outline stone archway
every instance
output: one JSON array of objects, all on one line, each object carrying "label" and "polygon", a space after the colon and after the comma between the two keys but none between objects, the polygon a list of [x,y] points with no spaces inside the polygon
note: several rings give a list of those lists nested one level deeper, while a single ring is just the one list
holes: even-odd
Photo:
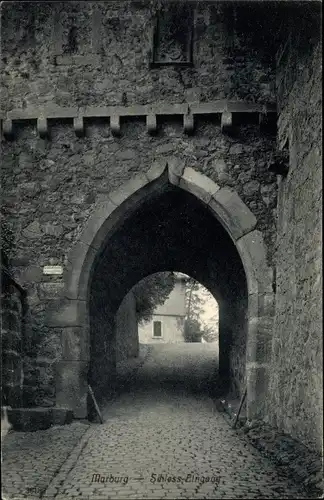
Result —
[{"label": "stone archway", "polygon": [[48,317],[48,325],[62,328],[63,360],[57,363],[56,398],[56,406],[72,408],[77,418],[85,418],[87,413],[87,376],[90,353],[89,296],[89,285],[95,262],[107,240],[127,217],[131,215],[143,201],[150,198],[167,184],[177,186],[193,195],[205,204],[226,230],[233,242],[240,256],[246,276],[248,292],[248,324],[246,356],[247,410],[249,419],[261,417],[267,387],[274,301],[272,286],[272,268],[267,266],[266,251],[261,232],[256,229],[257,220],[235,191],[220,187],[207,177],[189,167],[171,161],[167,162],[154,163],[148,172],[136,176],[115,191],[109,193],[106,200],[97,204],[80,237],[69,254],[69,264],[64,274],[65,290],[55,311],[50,311]]}]

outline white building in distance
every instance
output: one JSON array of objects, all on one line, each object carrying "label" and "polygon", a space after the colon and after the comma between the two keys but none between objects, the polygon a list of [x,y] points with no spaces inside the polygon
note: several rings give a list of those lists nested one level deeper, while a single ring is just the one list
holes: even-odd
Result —
[{"label": "white building in distance", "polygon": [[181,273],[175,273],[175,286],[166,300],[163,305],[157,306],[149,322],[147,322],[138,326],[139,343],[177,343],[184,342],[184,329],[186,312],[185,293],[187,276]]}]

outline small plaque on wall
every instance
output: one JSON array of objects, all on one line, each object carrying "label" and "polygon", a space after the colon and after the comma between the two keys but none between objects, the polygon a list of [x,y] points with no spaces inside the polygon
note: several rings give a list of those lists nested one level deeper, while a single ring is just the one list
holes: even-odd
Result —
[{"label": "small plaque on wall", "polygon": [[63,273],[63,266],[57,265],[55,266],[44,266],[43,269],[43,274],[48,275],[62,275]]},{"label": "small plaque on wall", "polygon": [[154,28],[152,58],[151,66],[165,66],[169,65],[178,66],[191,66],[193,62],[192,55],[193,23],[193,9],[188,5],[175,2],[167,5],[158,12]]}]

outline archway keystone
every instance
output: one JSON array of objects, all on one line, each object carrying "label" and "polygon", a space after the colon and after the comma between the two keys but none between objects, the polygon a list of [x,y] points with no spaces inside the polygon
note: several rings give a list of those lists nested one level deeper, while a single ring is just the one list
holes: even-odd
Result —
[{"label": "archway keystone", "polygon": [[218,219],[227,230],[235,243],[240,238],[251,231],[256,227],[257,221],[255,216],[243,202],[236,192],[227,188],[222,188],[213,195],[209,203],[210,208],[212,209]]}]

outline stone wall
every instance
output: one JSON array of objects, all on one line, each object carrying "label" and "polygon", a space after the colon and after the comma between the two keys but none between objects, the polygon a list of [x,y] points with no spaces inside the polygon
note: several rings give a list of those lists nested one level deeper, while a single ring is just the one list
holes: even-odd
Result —
[{"label": "stone wall", "polygon": [[[27,129],[17,142],[5,144],[3,173],[4,177],[4,192],[3,201],[6,205],[7,213],[16,230],[17,251],[11,255],[15,275],[27,289],[31,315],[30,328],[35,344],[39,346],[38,357],[60,360],[62,329],[44,327],[46,311],[50,302],[60,290],[61,280],[57,277],[50,279],[42,274],[42,266],[50,264],[59,264],[67,268],[70,264],[67,256],[82,230],[97,201],[106,199],[107,193],[132,177],[136,172],[148,170],[154,160],[162,160],[165,155],[205,173],[220,185],[235,188],[243,200],[258,219],[258,229],[262,231],[269,247],[269,261],[271,262],[275,225],[274,221],[276,197],[276,185],[272,175],[266,171],[266,158],[273,141],[260,136],[257,126],[242,127],[241,138],[235,140],[221,135],[220,128],[209,123],[203,124],[193,138],[184,137],[180,126],[167,125],[159,137],[152,139],[147,136],[144,124],[138,123],[127,127],[125,134],[119,141],[105,136],[105,127],[92,125],[87,131],[93,135],[82,140],[76,139],[70,127],[57,127],[53,141],[44,145],[42,140],[28,134]],[[52,377],[52,364],[44,360],[42,369]]]},{"label": "stone wall", "polygon": [[[242,297],[241,299],[236,301],[232,304],[230,313],[232,318],[235,318],[235,322],[232,321],[232,326],[234,333],[232,336],[232,341],[229,355],[230,365],[230,379],[231,383],[230,388],[230,397],[239,398],[244,392],[247,383],[245,366],[246,362],[247,325],[247,298]],[[238,334],[235,332],[237,331],[241,332]]]},{"label": "stone wall", "polygon": [[[168,67],[153,69],[149,67],[152,51],[152,32],[155,10],[149,2],[112,1],[91,3],[81,2],[32,2],[27,7],[17,2],[2,6],[2,53],[4,58],[2,100],[4,110],[42,105],[48,103],[68,107],[74,105],[114,105],[203,101],[218,99],[246,100],[265,103],[274,98],[274,74],[267,45],[261,43],[265,38],[269,45],[273,37],[268,29],[270,19],[263,16],[262,7],[257,4],[246,9],[237,6],[235,11],[231,6],[213,5],[197,1],[195,17],[194,67],[177,69]],[[258,24],[254,22],[253,16],[258,18]]]},{"label": "stone wall", "polygon": [[[31,357],[34,361],[26,370],[30,379],[38,386],[40,375],[46,382],[46,390],[33,395],[32,402],[45,405],[54,399],[52,388],[55,362],[66,362],[62,357],[62,345],[66,342],[73,347],[80,339],[67,329],[45,327],[47,313],[61,292],[63,285],[61,277],[45,277],[41,269],[45,265],[62,265],[66,270],[74,263],[68,262],[68,256],[98,202],[106,200],[109,193],[140,172],[147,172],[154,161],[169,160],[204,173],[221,187],[228,187],[235,190],[257,219],[256,229],[262,232],[268,248],[267,262],[271,265],[275,239],[276,196],[277,188],[274,176],[267,171],[267,159],[274,146],[274,137],[260,132],[259,125],[246,117],[232,136],[223,134],[217,116],[197,118],[195,133],[190,137],[183,133],[182,117],[160,118],[157,136],[149,136],[143,119],[128,118],[122,124],[120,137],[113,137],[108,124],[101,120],[87,121],[85,138],[77,138],[69,120],[50,120],[50,139],[39,138],[33,122],[16,123],[16,140],[2,142],[3,202],[5,213],[15,232],[16,248],[10,256],[15,277],[27,288],[30,313]],[[152,11],[142,2],[69,3],[30,3],[27,7],[17,2],[2,5],[2,101],[4,110],[38,108],[52,103],[63,107],[93,105],[161,104],[228,99],[265,104],[274,102],[274,73],[270,49],[272,36],[269,19],[259,11],[257,24],[240,6],[236,12],[219,5],[198,4],[194,50],[194,66],[190,68],[150,68]],[[105,335],[105,323],[112,321],[116,310],[103,299],[99,284],[94,300],[96,317],[92,328]],[[93,369],[108,367],[107,355],[113,365],[115,355],[110,343],[97,346],[93,343],[91,348],[100,361]],[[72,48],[68,43],[76,29],[77,44]],[[261,9],[257,4],[252,9]]]},{"label": "stone wall", "polygon": [[1,366],[2,400],[1,402],[2,406],[21,407],[23,399],[23,362],[24,328],[24,323],[26,311],[26,301],[25,292],[17,282],[13,279],[1,261],[1,351],[2,361]]},{"label": "stone wall", "polygon": [[275,257],[277,270],[276,311],[272,349],[272,361],[270,387],[267,408],[270,422],[310,447],[321,452],[323,435],[323,410],[322,387],[323,362],[322,353],[323,346],[322,327],[322,221],[321,96],[321,47],[318,41],[320,30],[318,24],[321,18],[318,2],[311,10],[309,6],[299,20],[295,20],[294,29],[287,30],[288,37],[278,65],[277,83],[278,89],[279,120],[278,141],[281,148],[287,141],[290,157],[289,172],[286,178],[279,179],[278,220],[277,248]]},{"label": "stone wall", "polygon": [[[304,3],[301,11],[296,2],[295,12],[280,12],[284,36],[277,68],[278,143],[281,149],[289,139],[290,167],[288,176],[278,182],[279,198],[277,207],[277,183],[266,167],[268,155],[274,148],[274,137],[260,133],[259,125],[245,119],[233,135],[224,135],[217,118],[202,116],[196,120],[196,130],[191,137],[183,134],[182,119],[161,117],[156,137],[149,136],[143,119],[129,118],[122,123],[121,137],[112,137],[109,125],[101,119],[86,122],[85,138],[77,138],[69,120],[50,120],[50,139],[39,138],[33,122],[16,123],[16,140],[2,142],[2,176],[4,213],[15,232],[15,245],[10,255],[14,276],[27,291],[30,314],[25,350],[26,355],[25,378],[30,388],[28,404],[53,404],[55,397],[53,383],[55,362],[62,362],[62,346],[67,342],[72,348],[80,339],[73,330],[45,327],[45,315],[64,287],[61,277],[45,277],[41,269],[45,265],[61,265],[66,269],[73,265],[67,257],[98,202],[106,200],[109,193],[140,172],[147,172],[153,162],[168,160],[204,173],[220,186],[234,189],[258,220],[257,226],[267,245],[269,266],[276,262],[276,317],[272,344],[271,375],[266,411],[270,422],[314,448],[320,449],[322,438],[322,391],[321,242],[321,183],[320,52],[316,22],[321,18],[316,2]],[[164,67],[152,69],[149,64],[152,50],[151,30],[153,12],[146,2],[6,3],[1,6],[2,52],[1,100],[4,111],[36,109],[39,115],[44,105],[72,106],[189,103],[224,99],[266,104],[275,101],[274,43],[278,32],[278,2],[263,2],[232,6],[199,2],[195,13],[194,65],[188,68]],[[233,374],[238,388],[242,389],[245,357],[244,305],[229,293],[225,293],[224,302],[220,301],[220,355],[226,351],[225,368]],[[91,329],[103,340],[107,334],[106,324],[112,326],[117,305],[104,300],[106,289],[98,279],[90,307],[94,313]],[[93,376],[106,380],[115,361],[113,327],[108,340],[90,346],[97,363],[92,363]],[[209,254],[212,245],[200,253],[201,272],[217,282],[217,269]],[[235,305],[236,319],[230,323],[223,303]],[[136,263],[142,256],[128,248],[129,255]],[[136,281],[118,290],[122,298]],[[229,339],[237,346],[228,351]],[[200,233],[195,233],[195,240],[200,241]],[[242,335],[233,339],[235,330]]]},{"label": "stone wall", "polygon": [[231,399],[239,398],[243,394],[246,384],[246,356],[248,299],[243,292],[244,288],[244,277],[238,273],[231,281],[230,292],[236,290],[236,293],[230,293],[229,299],[219,302],[219,372],[222,383],[221,389]]},{"label": "stone wall", "polygon": [[116,362],[127,360],[126,359],[138,356],[139,345],[138,332],[135,297],[132,292],[129,292],[124,299],[117,312],[115,320],[116,324]]}]

